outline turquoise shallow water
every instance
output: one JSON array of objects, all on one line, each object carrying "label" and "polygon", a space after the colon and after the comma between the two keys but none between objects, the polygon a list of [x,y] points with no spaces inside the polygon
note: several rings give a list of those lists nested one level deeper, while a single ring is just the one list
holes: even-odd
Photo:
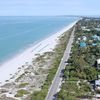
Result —
[{"label": "turquoise shallow water", "polygon": [[0,62],[4,61],[10,57],[14,55],[22,50],[24,50],[24,49],[37,41],[38,41],[58,31],[64,27],[77,19],[79,18],[62,17],[60,16],[56,17],[58,16],[54,17],[0,17]]}]

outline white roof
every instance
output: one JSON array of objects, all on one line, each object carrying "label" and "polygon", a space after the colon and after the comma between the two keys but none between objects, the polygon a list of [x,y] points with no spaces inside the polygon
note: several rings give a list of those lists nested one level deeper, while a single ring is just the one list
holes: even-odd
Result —
[{"label": "white roof", "polygon": [[96,85],[100,85],[100,79],[98,80],[96,80],[95,83]]},{"label": "white roof", "polygon": [[98,58],[97,63],[100,64],[100,59],[99,60]]},{"label": "white roof", "polygon": [[100,79],[100,75],[98,75],[99,80]]},{"label": "white roof", "polygon": [[86,41],[87,39],[87,37],[85,36],[83,36],[83,40]]}]

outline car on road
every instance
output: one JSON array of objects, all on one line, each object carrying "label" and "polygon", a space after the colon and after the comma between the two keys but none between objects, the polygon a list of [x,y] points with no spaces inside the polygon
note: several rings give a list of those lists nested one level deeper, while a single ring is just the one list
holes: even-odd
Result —
[{"label": "car on road", "polygon": [[66,60],[64,63],[68,63]]},{"label": "car on road", "polygon": [[66,64],[64,65],[68,65],[68,61],[63,62]]},{"label": "car on road", "polygon": [[64,75],[64,71],[66,70],[62,69],[60,75],[60,77],[63,77]]},{"label": "car on road", "polygon": [[51,100],[56,100],[58,95],[58,91],[57,93],[53,95],[53,99]]}]

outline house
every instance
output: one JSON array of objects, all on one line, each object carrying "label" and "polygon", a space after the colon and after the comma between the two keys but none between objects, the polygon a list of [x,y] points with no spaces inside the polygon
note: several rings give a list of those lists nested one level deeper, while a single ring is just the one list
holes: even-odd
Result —
[{"label": "house", "polygon": [[90,81],[90,83],[94,90],[99,91],[100,91],[100,75],[98,75],[98,79]]},{"label": "house", "polygon": [[99,37],[97,35],[93,35],[92,37],[93,39],[97,39]]},{"label": "house", "polygon": [[97,40],[100,41],[100,36],[98,36]]},{"label": "house", "polygon": [[100,28],[95,28],[95,30],[100,31]]},{"label": "house", "polygon": [[82,34],[90,34],[90,32],[85,32]]},{"label": "house", "polygon": [[90,31],[90,29],[89,29],[84,26],[80,27],[82,28],[82,30],[86,31]]},{"label": "house", "polygon": [[100,69],[100,59],[97,59],[97,68]]},{"label": "house", "polygon": [[95,88],[96,90],[100,90],[100,79],[96,80],[95,81]]},{"label": "house", "polygon": [[98,75],[98,78],[99,79],[95,80],[95,90],[100,90],[100,75]]},{"label": "house", "polygon": [[88,37],[84,36],[82,37],[83,41],[86,41],[88,39],[86,38]]},{"label": "house", "polygon": [[84,42],[80,42],[79,46],[80,44],[80,47],[86,47],[86,43]]},{"label": "house", "polygon": [[92,43],[92,46],[97,46],[97,43]]}]

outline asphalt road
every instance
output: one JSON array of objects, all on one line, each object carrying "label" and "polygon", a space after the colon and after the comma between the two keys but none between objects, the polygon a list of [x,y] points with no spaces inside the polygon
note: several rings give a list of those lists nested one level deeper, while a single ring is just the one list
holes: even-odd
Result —
[{"label": "asphalt road", "polygon": [[54,100],[54,95],[58,92],[59,86],[60,88],[62,78],[60,77],[61,73],[61,72],[65,67],[66,66],[65,61],[67,61],[70,56],[71,49],[74,38],[74,35],[75,27],[74,27],[71,35],[68,43],[66,47],[66,49],[64,53],[63,57],[61,61],[57,71],[53,81],[52,82],[51,86],[50,87],[47,95],[45,100]]}]

